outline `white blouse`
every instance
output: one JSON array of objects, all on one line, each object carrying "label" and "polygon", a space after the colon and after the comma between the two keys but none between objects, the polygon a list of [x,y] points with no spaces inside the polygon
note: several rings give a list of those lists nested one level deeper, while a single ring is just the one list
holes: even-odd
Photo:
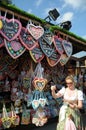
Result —
[{"label": "white blouse", "polygon": [[73,96],[70,96],[68,95],[65,87],[62,87],[61,91],[60,89],[59,92],[62,96],[63,94],[64,99],[69,100],[84,100],[83,97],[83,92],[80,90],[76,89],[76,91]]}]

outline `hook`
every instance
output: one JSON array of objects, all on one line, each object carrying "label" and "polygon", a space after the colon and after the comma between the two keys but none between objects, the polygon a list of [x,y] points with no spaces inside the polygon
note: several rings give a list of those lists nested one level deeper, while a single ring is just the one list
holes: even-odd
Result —
[{"label": "hook", "polygon": [[13,14],[13,24],[14,22],[14,12]]}]

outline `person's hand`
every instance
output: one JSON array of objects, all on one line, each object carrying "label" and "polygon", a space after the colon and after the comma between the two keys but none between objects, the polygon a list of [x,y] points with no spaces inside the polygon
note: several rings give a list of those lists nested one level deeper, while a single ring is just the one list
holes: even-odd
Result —
[{"label": "person's hand", "polygon": [[54,85],[52,86],[51,87],[51,91],[55,91],[56,90],[56,86]]},{"label": "person's hand", "polygon": [[77,104],[74,104],[74,107],[77,108]]},{"label": "person's hand", "polygon": [[74,108],[74,104],[70,104],[69,102],[69,106],[72,108]]}]

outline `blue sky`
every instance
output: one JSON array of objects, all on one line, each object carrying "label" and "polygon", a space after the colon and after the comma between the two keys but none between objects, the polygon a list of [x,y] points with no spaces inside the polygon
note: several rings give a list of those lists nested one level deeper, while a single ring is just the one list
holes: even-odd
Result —
[{"label": "blue sky", "polygon": [[48,14],[49,10],[51,10],[55,8],[59,11],[60,15],[57,19],[56,21],[52,21],[52,23],[57,24],[58,24],[65,21],[70,20],[72,22],[72,26],[70,30],[72,32],[77,35],[86,39],[86,0],[12,0],[15,5],[21,9],[27,12],[35,15],[39,17],[40,18],[44,19],[44,18],[49,15]]}]

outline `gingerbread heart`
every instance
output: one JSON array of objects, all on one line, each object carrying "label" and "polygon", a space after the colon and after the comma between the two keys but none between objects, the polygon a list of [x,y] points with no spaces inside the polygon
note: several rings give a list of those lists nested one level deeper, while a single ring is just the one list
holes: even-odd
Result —
[{"label": "gingerbread heart", "polygon": [[0,34],[0,49],[3,45],[4,47],[4,39]]},{"label": "gingerbread heart", "polygon": [[12,127],[11,126],[11,119],[8,117],[4,117],[6,118],[2,118],[2,123],[4,127],[4,129]]},{"label": "gingerbread heart", "polygon": [[31,35],[37,40],[44,34],[44,29],[40,26],[35,26],[35,25],[31,23],[27,25],[27,28]]},{"label": "gingerbread heart", "polygon": [[36,46],[38,43],[38,41],[34,39],[27,29],[23,27],[22,27],[19,37],[21,42],[25,47],[26,49],[31,50],[35,47],[36,47]]},{"label": "gingerbread heart", "polygon": [[36,63],[41,61],[44,57],[44,55],[39,46],[36,46],[33,50],[29,51],[31,56],[34,61],[35,63],[36,61]]},{"label": "gingerbread heart", "polygon": [[53,36],[52,32],[49,31],[51,30],[45,30],[44,33],[43,38],[44,36],[44,38],[47,43],[47,44],[51,45],[53,40]]},{"label": "gingerbread heart", "polygon": [[58,64],[60,60],[61,56],[57,51],[57,50],[54,49],[54,51],[50,57],[47,57],[47,61],[50,66],[52,67]]},{"label": "gingerbread heart", "polygon": [[37,99],[33,99],[32,104],[33,109],[37,109],[39,106],[39,100]]},{"label": "gingerbread heart", "polygon": [[73,48],[71,43],[65,40],[63,40],[62,43],[64,49],[66,54],[67,54],[67,55],[69,58],[72,54]]},{"label": "gingerbread heart", "polygon": [[49,45],[47,42],[47,41],[44,36],[40,38],[39,41],[40,46],[44,54],[48,57],[50,57],[54,51],[54,50],[53,47],[54,49],[53,44]]},{"label": "gingerbread heart", "polygon": [[41,78],[37,78],[35,77],[33,81],[33,84],[36,90],[42,91],[44,88],[47,82],[47,79]]},{"label": "gingerbread heart", "polygon": [[20,117],[17,115],[15,115],[11,117],[11,121],[14,126],[15,126],[19,125],[20,121]]},{"label": "gingerbread heart", "polygon": [[69,58],[66,54],[63,54],[61,55],[60,64],[63,66],[68,62]]},{"label": "gingerbread heart", "polygon": [[11,41],[15,39],[16,37],[17,39],[17,37],[20,33],[22,25],[21,24],[17,19],[10,19],[10,20],[6,18],[4,20],[4,17],[0,17],[0,21],[1,20],[3,25],[0,31],[0,32],[5,39],[6,37],[6,40]]},{"label": "gingerbread heart", "polygon": [[53,36],[53,42],[55,47],[59,54],[61,54],[65,51],[64,50],[62,43],[62,39],[57,36]]},{"label": "gingerbread heart", "polygon": [[21,43],[19,40],[20,39],[16,39],[12,41],[9,41],[5,40],[5,46],[10,56],[14,59],[18,58],[20,56],[24,53],[26,49]]}]

